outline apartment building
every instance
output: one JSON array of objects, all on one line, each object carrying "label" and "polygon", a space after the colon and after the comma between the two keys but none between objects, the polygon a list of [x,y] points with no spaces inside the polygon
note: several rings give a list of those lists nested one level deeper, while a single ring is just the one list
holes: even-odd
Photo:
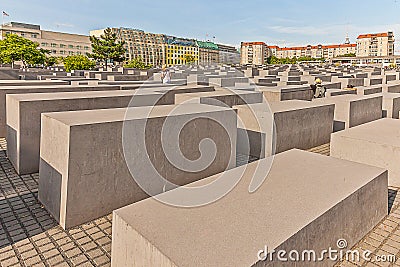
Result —
[{"label": "apartment building", "polygon": [[336,44],[334,45],[318,45],[314,46],[310,45],[301,47],[287,47],[281,48],[277,46],[269,46],[272,55],[276,56],[278,58],[298,58],[302,57],[323,58],[328,59],[349,54],[355,54],[357,49],[356,50],[357,44]]},{"label": "apartment building", "polygon": [[388,33],[367,34],[363,34],[358,36],[357,41],[357,57],[377,57],[394,56],[394,45],[395,41],[393,32],[386,32]]},{"label": "apartment building", "polygon": [[270,55],[272,55],[271,52],[266,43],[262,42],[242,42],[241,45],[241,59],[240,63],[244,65],[248,64],[257,65],[263,65],[267,63],[267,60]]},{"label": "apartment building", "polygon": [[217,44],[219,51],[219,63],[226,64],[240,64],[240,52],[235,47],[226,45],[218,44]]},{"label": "apartment building", "polygon": [[65,57],[71,55],[77,55],[89,53],[91,52],[91,43],[89,37],[84,35],[66,33],[41,30],[40,25],[29,24],[23,23],[14,22],[10,22],[0,26],[0,39],[4,39],[7,34],[16,34],[20,36],[24,37],[39,44],[41,49],[42,48],[50,51],[50,56],[61,56]]},{"label": "apartment building", "polygon": [[186,59],[188,56],[192,56],[196,65],[199,61],[199,48],[196,43],[196,41],[192,39],[180,38],[172,36],[165,36],[165,56],[166,54],[165,63],[168,66],[179,65],[183,65],[188,63]]},{"label": "apartment building", "polygon": [[199,64],[206,65],[213,64],[217,64],[220,62],[219,55],[219,46],[212,42],[195,41],[199,49]]},{"label": "apartment building", "polygon": [[[120,41],[125,41],[126,54],[125,56],[127,60],[131,60],[135,58],[141,58],[144,63],[153,65],[154,66],[160,66],[164,64],[165,60],[165,35],[161,34],[148,33],[138,29],[126,28],[111,28],[112,32],[115,33]],[[90,31],[90,36],[99,37],[105,33],[105,29],[96,30]]]}]

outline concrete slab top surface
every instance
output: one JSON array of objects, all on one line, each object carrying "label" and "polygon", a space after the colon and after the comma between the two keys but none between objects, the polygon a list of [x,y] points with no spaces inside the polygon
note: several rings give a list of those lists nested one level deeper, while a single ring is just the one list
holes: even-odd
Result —
[{"label": "concrete slab top surface", "polygon": [[295,110],[302,109],[314,108],[319,107],[332,105],[334,104],[324,103],[312,102],[308,101],[296,100],[290,100],[286,101],[274,102],[275,101],[270,102],[251,104],[234,106],[233,108],[238,109],[251,109],[257,112],[270,112],[268,111],[277,112],[282,112]]},{"label": "concrete slab top surface", "polygon": [[400,93],[391,93],[386,92],[382,93],[383,98],[386,99],[395,99],[400,98]]},{"label": "concrete slab top surface", "polygon": [[112,90],[110,91],[95,91],[73,92],[65,92],[43,93],[19,94],[13,94],[7,97],[12,97],[12,98],[21,102],[53,100],[63,99],[94,98],[102,98],[120,96],[126,96],[135,95],[136,90]]},{"label": "concrete slab top surface", "polygon": [[29,84],[38,84],[42,83],[55,84],[69,84],[66,82],[54,80],[17,80],[0,80],[0,86],[2,86],[6,84],[22,84],[20,85]]},{"label": "concrete slab top surface", "polygon": [[325,98],[313,99],[313,102],[337,103],[340,102],[348,102],[360,100],[373,98],[382,97],[382,94],[380,93],[378,94],[366,95],[362,95],[348,94],[340,95],[333,97]]},{"label": "concrete slab top surface", "polygon": [[347,138],[354,139],[363,140],[376,143],[389,145],[390,146],[400,147],[400,120],[396,119],[385,118],[371,122],[332,134],[335,135]]},{"label": "concrete slab top surface", "polygon": [[231,90],[233,91],[227,90],[216,90],[218,91],[207,92],[193,93],[187,94],[183,94],[178,97],[197,97],[195,98],[204,97],[216,97],[220,96],[239,95],[250,95],[254,94],[255,95],[260,94],[260,92],[244,91],[243,91]]},{"label": "concrete slab top surface", "polygon": [[[260,188],[254,193],[250,194],[248,190],[258,164],[269,166],[270,158],[231,170],[226,173],[231,177],[239,177],[244,174],[236,187],[223,198],[213,203],[197,208],[182,208],[164,205],[152,198],[115,211],[115,215],[119,216],[126,223],[127,227],[131,227],[145,239],[178,266],[193,266],[193,263],[199,263],[203,266],[252,266],[257,260],[257,252],[265,247],[275,248],[330,209],[381,174],[385,171],[378,168],[332,158],[298,150],[293,150],[276,155],[271,170]],[[168,198],[196,198],[195,194],[185,195],[180,194],[181,188],[164,194]],[[220,174],[192,184],[188,186],[202,186],[219,179]],[[260,176],[266,176],[267,170],[260,172]]]},{"label": "concrete slab top surface", "polygon": [[115,122],[129,120],[153,118],[171,116],[176,116],[188,114],[205,114],[210,112],[233,111],[232,109],[216,106],[200,104],[190,104],[184,105],[177,106],[173,105],[157,106],[154,107],[150,106],[141,107],[123,108],[109,109],[87,110],[62,112],[48,113],[43,113],[42,116],[47,116],[59,121],[67,125],[73,126],[74,125],[93,124],[109,122]]},{"label": "concrete slab top surface", "polygon": [[115,85],[103,85],[99,86],[87,85],[80,85],[78,86],[66,84],[58,85],[51,85],[48,84],[44,85],[33,85],[13,86],[1,86],[0,84],[0,90],[11,90],[9,91],[16,90],[26,90],[33,89],[31,90],[46,89],[61,89],[59,90],[66,89],[71,89],[75,88],[79,89],[80,88],[84,89],[91,88],[95,89],[97,87],[105,88],[110,87],[110,90],[114,90],[113,88],[117,88],[115,90],[119,90],[120,87]]}]

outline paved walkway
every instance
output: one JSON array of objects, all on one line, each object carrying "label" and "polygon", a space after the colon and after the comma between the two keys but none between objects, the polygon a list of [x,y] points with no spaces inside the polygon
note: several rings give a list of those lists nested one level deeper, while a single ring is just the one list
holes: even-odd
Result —
[{"label": "paved walkway", "polygon": [[[63,230],[42,206],[37,199],[38,185],[38,174],[20,176],[16,174],[10,162],[6,157],[6,143],[4,139],[0,139],[0,267],[22,266],[110,266],[111,250],[111,215],[100,219],[93,222],[68,231]],[[391,207],[389,216],[355,247],[360,250],[369,249],[378,255],[395,254],[400,259],[400,197],[397,193],[399,189],[389,188],[389,198]],[[357,263],[345,262],[337,264],[337,266],[400,266],[400,260],[396,264],[385,264],[377,265],[365,262]],[[329,156],[329,144],[310,150],[313,152]],[[241,166],[247,158],[239,156],[238,162]]]}]

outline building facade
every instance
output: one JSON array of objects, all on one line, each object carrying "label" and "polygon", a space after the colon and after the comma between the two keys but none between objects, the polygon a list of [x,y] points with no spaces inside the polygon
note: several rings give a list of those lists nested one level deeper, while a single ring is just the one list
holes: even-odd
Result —
[{"label": "building facade", "polygon": [[377,57],[394,56],[394,45],[395,41],[393,32],[386,32],[388,33],[367,34],[363,34],[358,36],[357,41],[357,57]]},{"label": "building facade", "polygon": [[271,52],[269,48],[266,43],[262,42],[242,42],[241,45],[241,59],[240,63],[243,65],[251,64],[252,65],[263,65],[267,63],[267,59],[271,54]]},{"label": "building facade", "polygon": [[[145,64],[150,64],[154,66],[160,66],[164,64],[165,60],[165,36],[161,34],[148,33],[138,29],[124,28],[111,28],[112,32],[116,34],[120,42],[121,41],[125,41],[126,54],[125,56],[127,60],[131,60],[137,58],[141,58]],[[90,31],[90,36],[99,37],[105,33],[105,28],[100,30],[96,30]]]},{"label": "building facade", "polygon": [[214,64],[218,64],[220,62],[219,55],[219,50],[218,45],[212,42],[195,41],[199,49],[199,64],[206,65]]},{"label": "building facade", "polygon": [[340,56],[351,54],[355,54],[357,49],[356,50],[357,44],[338,44],[336,45],[318,45],[314,46],[310,45],[302,47],[287,47],[281,48],[277,46],[269,46],[272,55],[278,58],[291,58],[310,57],[318,59],[319,58],[323,58],[328,59]]},{"label": "building facade", "polygon": [[172,36],[165,36],[165,49],[166,53],[165,64],[168,66],[179,65],[183,65],[191,62],[187,62],[188,55],[193,58],[193,64],[198,64],[199,60],[199,48],[197,45],[195,40],[191,39],[180,38]]},{"label": "building facade", "polygon": [[233,64],[240,64],[240,53],[235,47],[226,45],[218,44],[217,44],[219,51],[219,63],[224,64],[228,64],[232,65]]},{"label": "building facade", "polygon": [[82,54],[91,53],[91,46],[90,37],[83,35],[73,34],[57,32],[42,30],[41,29],[40,25],[36,25],[23,23],[14,22],[10,22],[0,26],[0,39],[4,39],[7,34],[16,34],[26,38],[39,44],[41,49],[42,48],[50,51],[50,55],[59,57],[60,56],[65,57],[71,55],[78,55]]}]

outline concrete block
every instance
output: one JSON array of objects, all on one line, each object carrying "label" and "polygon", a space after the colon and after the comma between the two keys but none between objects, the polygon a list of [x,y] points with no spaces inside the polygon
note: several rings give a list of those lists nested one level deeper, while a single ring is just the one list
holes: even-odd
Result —
[{"label": "concrete block", "polygon": [[312,102],[295,100],[290,101],[264,103],[239,106],[235,106],[239,118],[238,127],[238,151],[240,154],[249,155],[256,157],[263,158],[295,148],[306,150],[312,148],[329,143],[331,134],[333,132],[334,116],[334,104],[320,104]]},{"label": "concrete block", "polygon": [[379,167],[389,170],[389,185],[391,186],[400,187],[400,166],[398,163],[400,159],[400,139],[398,138],[400,134],[400,120],[392,119],[383,119],[361,125],[332,135],[331,150],[331,156],[338,158],[344,159]]},{"label": "concrete block", "polygon": [[[232,168],[236,167],[236,114],[232,109],[196,104],[181,106],[175,110],[176,106],[142,107],[134,108],[128,113],[127,109],[93,110],[42,114],[41,154],[39,186],[39,199],[65,230],[109,214],[116,209],[149,197],[133,178],[125,160],[124,152],[127,157],[143,165],[150,160],[154,169],[148,170],[150,166],[141,166],[137,169],[132,169],[134,177],[147,178],[152,187],[153,193],[158,194],[170,189],[169,186],[154,179],[153,172],[157,172],[168,181],[181,186]],[[216,157],[206,168],[196,171],[185,170],[174,165],[174,160],[180,160],[183,155],[191,161],[200,158],[199,143],[206,138],[213,140],[216,148]],[[166,157],[163,146],[171,144],[163,144],[161,132],[167,117],[170,123],[179,125],[186,121],[185,126],[179,133],[179,153]],[[123,145],[123,123],[126,115],[133,138],[132,142],[145,142],[145,147],[134,145],[134,151]]]},{"label": "concrete block", "polygon": [[6,137],[7,130],[6,129],[6,94],[15,94],[38,93],[66,92],[72,92],[95,91],[118,90],[121,88],[118,86],[111,86],[107,85],[103,86],[69,86],[68,83],[59,85],[53,85],[49,82],[44,85],[40,85],[34,86],[35,85],[23,86],[0,86],[0,137]]},{"label": "concrete block", "polygon": [[383,92],[383,88],[382,85],[376,85],[372,86],[362,87],[357,87],[357,94],[360,95],[366,95],[379,94]]},{"label": "concrete block", "polygon": [[[162,204],[153,198],[116,210],[113,214],[112,258],[111,267],[140,266],[280,266],[318,267],[333,266],[335,262],[286,262],[270,261],[260,262],[257,254],[267,246],[269,250],[301,251],[312,250],[320,252],[329,248],[337,249],[337,240],[346,239],[349,248],[354,246],[386,216],[388,209],[387,186],[387,172],[378,168],[301,151],[294,150],[277,155],[274,159],[270,172],[264,171],[254,174],[257,168],[268,170],[272,162],[270,158],[228,171],[223,174],[231,179],[241,180],[234,189],[218,201],[196,208],[181,208]],[[193,197],[182,194],[182,188],[164,193],[163,197],[170,199]],[[190,184],[190,187],[200,187],[222,178],[222,174]],[[249,193],[249,185],[253,180],[262,181],[266,179],[256,193]]]},{"label": "concrete block", "polygon": [[222,87],[231,87],[235,86],[235,83],[241,83],[241,84],[245,83],[249,84],[250,83],[248,78],[244,77],[231,77],[229,78],[210,78],[209,80],[209,84],[212,85],[216,85]]},{"label": "concrete block", "polygon": [[383,117],[391,118],[395,119],[399,119],[400,105],[400,94],[392,93],[383,93]]},{"label": "concrete block", "polygon": [[317,103],[331,104],[335,104],[335,120],[334,131],[338,131],[356,126],[382,118],[382,109],[383,95],[371,95],[367,96],[351,95],[342,95],[334,97],[312,100]]},{"label": "concrete block", "polygon": [[7,153],[10,160],[19,175],[35,173],[39,172],[40,148],[40,140],[41,128],[40,119],[41,113],[52,112],[80,110],[102,109],[113,108],[122,108],[127,107],[134,95],[134,101],[131,106],[144,106],[174,104],[168,102],[163,98],[164,94],[151,92],[150,93],[125,90],[117,91],[89,92],[69,92],[65,93],[33,94],[7,95]]},{"label": "concrete block", "polygon": [[237,105],[241,105],[257,103],[262,103],[263,99],[263,96],[261,92],[241,91],[218,90],[220,91],[198,93],[182,94],[176,95],[175,100],[175,104],[190,103],[198,103],[212,105],[230,107]]},{"label": "concrete block", "polygon": [[285,85],[287,86],[283,86],[275,88],[270,88],[260,87],[259,86],[258,91],[262,92],[266,100],[271,101],[275,101],[298,100],[302,100],[311,101],[313,97],[313,92],[310,86],[289,86]]}]

